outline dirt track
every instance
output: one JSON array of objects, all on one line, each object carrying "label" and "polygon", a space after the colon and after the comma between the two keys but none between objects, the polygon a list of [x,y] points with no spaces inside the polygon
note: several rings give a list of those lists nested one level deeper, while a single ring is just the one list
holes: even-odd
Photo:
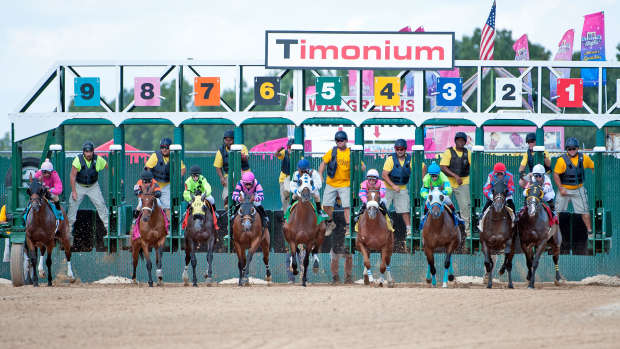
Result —
[{"label": "dirt track", "polygon": [[298,286],[254,286],[243,288],[228,286],[185,288],[177,284],[151,289],[142,285],[79,285],[33,288],[29,286],[18,288],[0,286],[0,348],[139,347],[203,347],[228,348],[251,347],[292,347],[296,348],[353,347],[476,347],[480,346],[525,347],[618,347],[620,342],[620,287],[566,286],[561,288],[545,285],[542,289],[531,291],[518,284],[516,290],[498,289],[489,290],[478,287],[451,289],[428,289],[417,286],[389,289],[369,288],[361,286],[311,286],[305,289]]}]

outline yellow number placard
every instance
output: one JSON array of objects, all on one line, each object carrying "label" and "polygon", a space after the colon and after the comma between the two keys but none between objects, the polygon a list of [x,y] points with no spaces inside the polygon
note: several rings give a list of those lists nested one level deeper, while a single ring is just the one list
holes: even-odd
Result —
[{"label": "yellow number placard", "polygon": [[374,102],[376,106],[399,106],[401,102],[400,95],[400,79],[397,77],[375,77],[374,84]]}]

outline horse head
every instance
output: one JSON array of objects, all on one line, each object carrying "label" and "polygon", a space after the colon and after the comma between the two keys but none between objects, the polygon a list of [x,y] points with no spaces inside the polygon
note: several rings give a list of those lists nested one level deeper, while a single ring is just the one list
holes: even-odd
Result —
[{"label": "horse head", "polygon": [[206,207],[204,203],[204,199],[199,195],[195,195],[197,196],[192,196],[191,207],[192,214],[194,219],[203,219],[205,216]]},{"label": "horse head", "polygon": [[508,192],[507,186],[502,182],[497,182],[493,187],[493,207],[496,213],[497,212],[501,212],[503,209],[505,205],[506,199]]},{"label": "horse head", "polygon": [[30,204],[33,209],[38,212],[42,205],[42,199],[45,195],[45,188],[42,183],[37,180],[35,180],[30,183],[27,193],[30,198]]},{"label": "horse head", "polygon": [[154,210],[157,206],[157,200],[153,188],[153,184],[146,186],[145,191],[141,192],[142,208],[141,207],[142,215],[142,221],[145,222],[149,221]]},{"label": "horse head", "polygon": [[444,208],[444,201],[445,197],[443,193],[439,189],[438,187],[433,187],[428,197],[430,204],[430,211],[432,218],[436,218],[440,217],[443,212]]},{"label": "horse head", "polygon": [[300,184],[298,190],[301,201],[304,202],[310,201],[312,196],[311,194],[312,184],[312,179],[310,175],[306,173],[304,173],[300,178],[299,180]]},{"label": "horse head", "polygon": [[253,195],[248,196],[243,196],[239,210],[239,215],[241,218],[241,224],[243,228],[244,232],[249,232],[251,229],[255,219],[255,216],[257,212],[254,206],[253,201]]},{"label": "horse head", "polygon": [[541,201],[544,194],[542,189],[538,184],[533,184],[527,189],[526,203],[528,215],[531,217],[535,216],[535,215],[541,204]]},{"label": "horse head", "polygon": [[377,201],[375,200],[369,200],[367,203],[367,213],[369,217],[369,218],[374,220],[377,216],[377,214],[379,210],[379,205]]}]

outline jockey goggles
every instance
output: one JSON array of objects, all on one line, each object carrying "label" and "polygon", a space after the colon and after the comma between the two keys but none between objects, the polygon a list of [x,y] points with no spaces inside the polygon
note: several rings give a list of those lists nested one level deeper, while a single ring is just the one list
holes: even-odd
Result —
[{"label": "jockey goggles", "polygon": [[40,171],[43,173],[41,174],[51,174],[51,171],[44,170]]},{"label": "jockey goggles", "polygon": [[168,149],[171,147],[168,145],[162,145],[161,144],[160,149]]},{"label": "jockey goggles", "polygon": [[379,178],[375,176],[367,176],[367,179],[370,180],[378,180]]},{"label": "jockey goggles", "polygon": [[541,178],[544,176],[541,174],[533,174],[534,178]]}]

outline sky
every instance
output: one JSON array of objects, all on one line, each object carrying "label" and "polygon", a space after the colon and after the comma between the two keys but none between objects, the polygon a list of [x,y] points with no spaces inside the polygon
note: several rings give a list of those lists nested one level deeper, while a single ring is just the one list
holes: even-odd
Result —
[{"label": "sky", "polygon": [[[7,114],[13,111],[33,89],[46,72],[59,60],[149,60],[184,59],[250,61],[264,60],[264,32],[269,29],[292,30],[349,30],[384,31],[397,30],[408,25],[414,29],[421,25],[428,31],[454,31],[458,40],[464,35],[470,36],[475,28],[481,28],[489,15],[492,0],[444,0],[440,1],[394,0],[387,2],[361,0],[353,1],[233,1],[201,1],[179,0],[173,2],[157,0],[147,1],[48,0],[34,1],[4,1],[0,15],[0,75],[4,83],[0,85],[0,136],[10,129]],[[578,50],[584,15],[601,11],[605,12],[606,50],[607,60],[615,60],[616,46],[620,41],[620,0],[593,0],[587,1],[565,0],[497,0],[496,28],[512,30],[513,40],[527,33],[531,43],[539,43],[555,54],[558,43],[566,30],[575,28],[575,50]]]}]

